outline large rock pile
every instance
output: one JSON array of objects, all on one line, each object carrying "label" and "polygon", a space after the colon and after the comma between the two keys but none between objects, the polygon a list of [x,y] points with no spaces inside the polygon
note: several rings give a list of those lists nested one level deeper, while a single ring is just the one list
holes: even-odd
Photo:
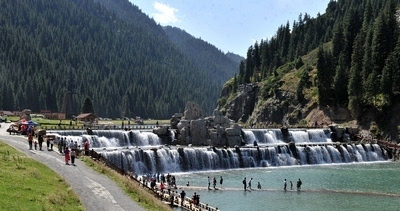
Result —
[{"label": "large rock pile", "polygon": [[208,146],[214,146],[221,147],[225,146],[232,147],[241,145],[243,140],[241,127],[233,121],[222,115],[218,110],[214,110],[213,115],[205,118],[201,118],[202,112],[198,105],[192,102],[188,102],[185,109],[184,115],[177,125],[177,134],[178,144],[186,145],[201,146],[207,145]]}]

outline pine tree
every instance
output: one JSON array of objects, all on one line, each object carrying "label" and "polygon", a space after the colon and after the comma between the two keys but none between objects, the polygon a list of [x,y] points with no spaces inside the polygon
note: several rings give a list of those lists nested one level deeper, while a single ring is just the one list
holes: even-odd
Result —
[{"label": "pine tree", "polygon": [[393,72],[398,71],[399,69],[398,63],[397,61],[394,53],[392,53],[388,58],[386,61],[385,66],[383,69],[380,84],[380,89],[383,95],[385,101],[387,105],[390,105],[392,101],[393,91]]},{"label": "pine tree", "polygon": [[387,47],[388,49],[387,42],[385,32],[385,22],[383,13],[381,13],[381,14],[378,18],[375,23],[373,35],[372,46],[372,54],[371,52],[372,60],[373,65],[374,63],[373,70],[378,74],[380,74],[383,68],[385,60],[388,54],[387,53]]},{"label": "pine tree", "polygon": [[380,78],[378,74],[377,70],[373,70],[371,74],[369,75],[367,80],[366,82],[365,91],[366,99],[366,103],[371,105],[375,105],[375,102],[380,89]]},{"label": "pine tree", "polygon": [[95,113],[94,110],[93,104],[92,100],[88,97],[86,97],[84,101],[82,109],[82,113]]},{"label": "pine tree", "polygon": [[355,9],[351,8],[346,16],[344,23],[345,23],[345,30],[344,57],[344,66],[349,69],[351,62],[351,57],[353,49],[354,40],[359,32],[360,29],[362,24],[359,19],[359,15],[357,11]]},{"label": "pine tree", "polygon": [[336,73],[334,79],[334,86],[335,104],[342,106],[346,106],[348,98],[348,92],[347,88],[348,84],[348,76],[346,66],[346,56],[342,53],[339,58],[338,66],[336,68]]},{"label": "pine tree", "polygon": [[332,76],[333,72],[331,68],[332,68],[332,58],[330,54],[324,51],[323,47],[321,46],[320,46],[318,51],[317,60],[317,78],[318,96],[319,104],[322,105],[328,105],[331,103],[332,93],[332,81],[333,83]]},{"label": "pine tree", "polygon": [[361,102],[363,90],[362,87],[362,75],[361,77],[362,69],[363,47],[363,37],[361,32],[355,39],[355,43],[353,47],[352,62],[350,70],[349,79],[348,90],[349,102],[348,107],[349,109],[352,113],[354,117],[357,117],[359,113],[359,109]]},{"label": "pine tree", "polygon": [[335,61],[337,61],[338,60],[340,55],[343,52],[344,48],[345,39],[344,41],[343,29],[340,23],[337,27],[336,26],[333,33],[332,46],[332,56],[333,56]]},{"label": "pine tree", "polygon": [[304,99],[304,95],[303,93],[304,89],[309,87],[310,86],[310,82],[309,77],[310,79],[309,72],[312,68],[310,67],[306,67],[302,73],[300,79],[299,83],[296,90],[296,95],[299,102],[302,102]]},{"label": "pine tree", "polygon": [[238,82],[237,75],[235,74],[233,82],[233,88],[232,86],[233,92],[232,90],[233,93],[237,92],[238,86]]}]

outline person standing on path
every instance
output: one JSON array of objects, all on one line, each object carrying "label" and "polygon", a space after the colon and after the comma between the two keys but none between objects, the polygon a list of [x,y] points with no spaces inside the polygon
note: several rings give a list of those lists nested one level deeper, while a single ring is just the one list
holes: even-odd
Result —
[{"label": "person standing on path", "polygon": [[220,185],[222,189],[223,180],[222,176],[220,176]]},{"label": "person standing on path", "polygon": [[43,140],[43,136],[41,135],[39,135],[38,138],[39,146],[39,150],[42,151]]},{"label": "person standing on path", "polygon": [[32,150],[33,138],[33,137],[32,133],[29,133],[28,138],[29,150]]},{"label": "person standing on path", "polygon": [[302,183],[302,182],[299,177],[299,180],[297,182],[297,190],[300,191]]},{"label": "person standing on path", "polygon": [[246,177],[245,177],[242,182],[244,186],[244,190],[246,191],[246,190],[247,186],[246,188],[247,182],[246,181]]},{"label": "person standing on path", "polygon": [[287,189],[287,181],[288,180],[284,179],[284,191],[288,190]]},{"label": "person standing on path", "polygon": [[74,167],[75,165],[76,151],[77,150],[71,150],[70,155],[71,159],[71,163]]},{"label": "person standing on path", "polygon": [[70,156],[70,152],[68,147],[66,147],[64,151],[65,161],[66,165],[70,165],[69,162]]},{"label": "person standing on path", "polygon": [[248,189],[252,190],[250,189],[253,189],[251,187],[251,183],[253,178],[252,177],[249,181],[248,185]]},{"label": "person standing on path", "polygon": [[181,200],[181,206],[183,206],[183,202],[184,204],[186,194],[184,190],[182,190],[181,194],[180,192]]},{"label": "person standing on path", "polygon": [[213,188],[216,189],[216,184],[217,182],[215,176],[213,179]]},{"label": "person standing on path", "polygon": [[261,185],[259,181],[257,187],[259,189],[261,189]]},{"label": "person standing on path", "polygon": [[291,180],[290,182],[290,188],[292,191],[293,188],[293,184]]},{"label": "person standing on path", "polygon": [[63,152],[62,148],[63,150],[63,141],[64,143],[63,137],[61,137],[58,143],[59,153],[62,153]]},{"label": "person standing on path", "polygon": [[87,139],[84,143],[84,147],[85,155],[88,156],[89,154],[89,142]]},{"label": "person standing on path", "polygon": [[210,191],[211,180],[209,176],[208,177],[208,188]]}]

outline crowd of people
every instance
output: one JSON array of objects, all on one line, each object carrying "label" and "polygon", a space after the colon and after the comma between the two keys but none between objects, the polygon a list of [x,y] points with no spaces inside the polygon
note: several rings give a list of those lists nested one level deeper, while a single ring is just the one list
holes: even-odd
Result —
[{"label": "crowd of people", "polygon": [[[60,154],[64,156],[65,164],[68,165],[72,165],[75,166],[75,160],[82,150],[80,145],[78,145],[77,141],[70,140],[68,141],[66,137],[59,137],[59,139],[57,143],[58,145],[58,150]],[[38,150],[43,151],[43,146],[44,138],[42,134],[37,134],[37,140],[34,140],[35,132],[34,128],[27,133],[28,140],[29,150]],[[55,143],[54,142],[55,137],[51,136],[49,136],[46,143],[48,151],[52,151]],[[88,155],[89,149],[89,145],[90,145],[88,140],[85,140],[83,144],[83,150],[85,151],[85,155]],[[71,164],[70,163],[71,160]]]}]

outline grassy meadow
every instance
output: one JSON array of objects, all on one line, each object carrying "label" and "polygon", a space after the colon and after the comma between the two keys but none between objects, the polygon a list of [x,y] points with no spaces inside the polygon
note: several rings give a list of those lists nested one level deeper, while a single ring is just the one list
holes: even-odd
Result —
[{"label": "grassy meadow", "polygon": [[85,210],[79,198],[65,181],[65,180],[44,165],[23,154],[6,144],[0,141],[0,210]]}]

